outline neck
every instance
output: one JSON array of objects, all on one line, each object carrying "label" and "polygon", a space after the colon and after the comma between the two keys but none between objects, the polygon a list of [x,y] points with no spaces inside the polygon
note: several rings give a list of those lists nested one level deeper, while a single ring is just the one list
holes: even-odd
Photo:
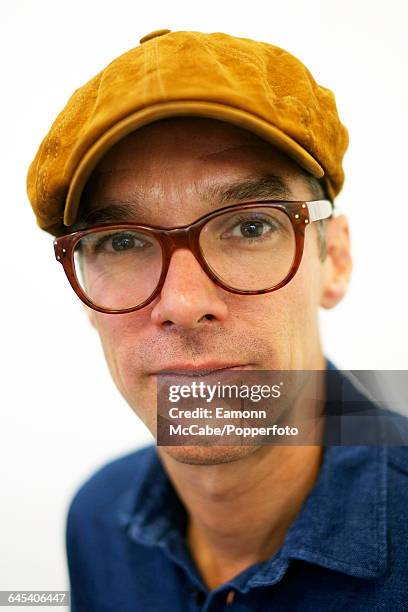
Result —
[{"label": "neck", "polygon": [[322,447],[316,446],[293,447],[275,446],[264,446],[257,449],[245,458],[229,463],[196,466],[185,464],[178,464],[160,451],[166,469],[189,514],[187,541],[194,560],[208,588],[213,589],[236,575],[251,565],[269,558],[281,547],[288,529],[296,517],[317,478],[322,455]]},{"label": "neck", "polygon": [[[240,455],[231,460],[226,459],[229,447],[224,447],[225,453],[223,461],[195,464],[178,461],[161,447],[157,448],[165,469],[188,513],[187,542],[192,556],[207,587],[213,589],[237,575],[252,565],[270,558],[282,545],[288,530],[295,519],[317,479],[323,454],[319,436],[311,446],[288,446],[268,445],[256,447],[240,447]],[[304,408],[306,404],[299,398]]]}]

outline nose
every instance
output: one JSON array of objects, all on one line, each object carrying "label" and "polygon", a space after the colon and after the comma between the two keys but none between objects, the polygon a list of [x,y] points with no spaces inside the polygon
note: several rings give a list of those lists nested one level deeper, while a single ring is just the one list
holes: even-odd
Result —
[{"label": "nose", "polygon": [[227,316],[227,307],[220,295],[220,291],[214,283],[203,270],[191,251],[181,248],[175,251],[171,258],[167,274],[160,296],[151,313],[152,322],[157,325],[174,325],[184,328],[193,329],[212,321],[223,321]]}]

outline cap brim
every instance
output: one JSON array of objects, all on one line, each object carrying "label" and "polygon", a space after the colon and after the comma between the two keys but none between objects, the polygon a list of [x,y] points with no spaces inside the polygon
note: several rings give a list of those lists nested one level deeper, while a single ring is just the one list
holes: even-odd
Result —
[{"label": "cap brim", "polygon": [[139,110],[116,123],[101,136],[91,147],[81,159],[73,174],[66,199],[63,222],[68,227],[76,221],[81,194],[88,178],[105,153],[117,142],[135,130],[160,119],[179,116],[196,116],[217,119],[229,122],[254,133],[273,144],[316,178],[324,177],[324,171],[321,165],[300,145],[281,130],[272,125],[263,119],[237,108],[217,103],[193,101],[177,101],[156,104]]}]

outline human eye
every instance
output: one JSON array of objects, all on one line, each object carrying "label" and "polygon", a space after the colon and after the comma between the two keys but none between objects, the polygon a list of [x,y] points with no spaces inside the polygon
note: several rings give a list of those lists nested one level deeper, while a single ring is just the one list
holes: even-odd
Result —
[{"label": "human eye", "polygon": [[235,239],[247,242],[252,242],[270,238],[275,233],[282,229],[282,227],[278,220],[271,215],[263,213],[254,212],[251,213],[235,215],[232,219],[229,220],[227,229],[221,234],[220,239]]},{"label": "human eye", "polygon": [[143,234],[127,230],[118,232],[97,234],[93,236],[92,245],[92,252],[96,254],[101,253],[118,254],[122,253],[137,252],[148,248],[152,245]]}]

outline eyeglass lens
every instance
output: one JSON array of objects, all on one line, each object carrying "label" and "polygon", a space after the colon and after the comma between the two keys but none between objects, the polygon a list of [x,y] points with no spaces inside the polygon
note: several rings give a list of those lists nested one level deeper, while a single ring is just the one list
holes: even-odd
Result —
[{"label": "eyeglass lens", "polygon": [[[235,289],[243,291],[258,291],[276,286],[286,277],[291,268],[296,250],[295,234],[289,217],[282,210],[261,206],[256,208],[229,211],[212,218],[200,229],[199,246],[208,266],[221,282]],[[150,234],[139,229],[125,228],[118,231],[104,230],[86,235],[77,243],[74,253],[75,272],[83,291],[94,304],[103,308],[118,310],[135,307],[149,298],[157,287],[162,272],[163,256],[159,241]]]}]

